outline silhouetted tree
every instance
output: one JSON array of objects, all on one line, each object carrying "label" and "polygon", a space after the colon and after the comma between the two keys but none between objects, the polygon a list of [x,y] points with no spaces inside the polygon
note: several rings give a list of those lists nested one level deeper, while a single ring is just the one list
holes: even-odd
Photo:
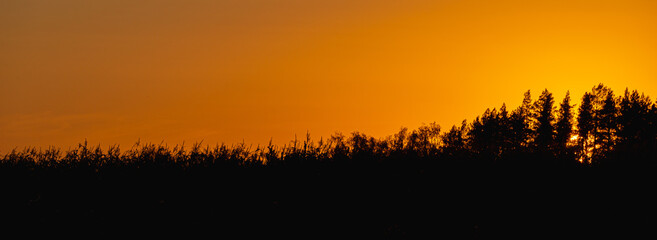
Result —
[{"label": "silhouetted tree", "polygon": [[591,156],[591,147],[592,141],[590,140],[592,137],[592,133],[595,128],[595,123],[593,119],[594,115],[593,106],[593,95],[587,92],[586,92],[582,98],[582,101],[579,108],[579,112],[577,120],[578,133],[579,157],[583,164],[590,164]]},{"label": "silhouetted tree", "polygon": [[329,141],[332,146],[331,151],[331,157],[333,161],[343,161],[347,159],[349,155],[350,150],[345,139],[344,135],[340,133],[334,133],[336,134],[332,135]]},{"label": "silhouetted tree", "polygon": [[617,138],[617,144],[618,148],[616,152],[620,154],[631,154],[628,158],[636,164],[645,164],[644,160],[648,157],[643,154],[649,151],[651,140],[655,136],[651,134],[651,112],[652,102],[646,95],[640,94],[635,90],[630,93],[627,88],[624,94],[619,101],[619,108],[617,120],[618,125]]},{"label": "silhouetted tree", "polygon": [[467,148],[467,121],[464,119],[460,127],[458,127],[455,125],[448,131],[441,135],[441,139],[443,144],[441,148],[443,155],[450,158],[463,157]]},{"label": "silhouetted tree", "polygon": [[546,89],[545,89],[534,104],[534,108],[536,109],[534,130],[535,134],[535,139],[534,143],[536,144],[537,150],[543,153],[547,152],[552,148],[554,140],[555,130],[553,125],[554,119],[553,111],[554,99],[551,93]]},{"label": "silhouetted tree", "polygon": [[648,140],[649,136],[647,136],[650,123],[650,118],[652,103],[650,99],[642,94],[640,96],[636,90],[632,91],[631,93],[626,89],[623,97],[621,97],[619,105],[620,105],[618,114],[618,122],[619,126],[617,134],[619,142],[631,144],[644,140]]},{"label": "silhouetted tree", "polygon": [[350,155],[351,160],[357,160],[363,163],[363,161],[367,161],[369,163],[376,159],[375,152],[376,145],[376,141],[374,138],[370,137],[363,133],[357,132],[353,132],[351,137],[349,138],[348,142],[351,150]]},{"label": "silhouetted tree", "polygon": [[555,149],[557,154],[561,160],[570,161],[574,157],[571,150],[570,152],[569,142],[572,136],[573,128],[573,120],[572,109],[573,107],[570,103],[570,94],[568,90],[562,102],[558,111],[558,117],[556,125],[555,145]]},{"label": "silhouetted tree", "polygon": [[407,144],[406,143],[408,136],[408,128],[402,127],[399,131],[399,132],[393,135],[391,146],[392,144],[392,151],[396,154],[402,154]]},{"label": "silhouetted tree", "polygon": [[430,156],[435,154],[439,144],[440,126],[435,122],[428,125],[424,125],[420,126],[417,130],[413,130],[409,136],[408,141],[408,146],[409,150],[416,152],[419,156],[426,157]]},{"label": "silhouetted tree", "polygon": [[602,84],[593,87],[591,93],[585,93],[580,111],[578,127],[580,128],[579,140],[582,145],[583,156],[587,156],[590,163],[599,163],[609,156],[609,152],[614,148],[615,135],[617,127],[616,120],[617,114],[616,101],[612,90]]},{"label": "silhouetted tree", "polygon": [[509,139],[512,144],[511,149],[513,151],[518,151],[526,149],[529,145],[531,140],[531,118],[532,107],[531,102],[532,104],[531,94],[529,89],[525,94],[521,105],[517,109],[513,111],[509,119],[510,135]]},{"label": "silhouetted tree", "polygon": [[489,158],[489,149],[492,142],[492,136],[493,130],[489,128],[491,128],[491,117],[492,115],[490,109],[487,109],[481,117],[477,116],[471,123],[467,135],[469,140],[469,144],[473,153],[477,154],[481,158]]},{"label": "silhouetted tree", "polygon": [[501,107],[497,118],[499,125],[498,133],[500,137],[499,142],[500,140],[500,144],[501,156],[512,151],[513,144],[513,140],[511,138],[513,131],[512,132],[511,121],[510,116],[505,103]]},{"label": "silhouetted tree", "polygon": [[491,110],[487,109],[481,117],[477,117],[471,124],[468,134],[469,143],[473,152],[479,156],[479,160],[488,161],[496,161],[500,159],[504,151],[508,150],[510,142],[505,134],[509,134],[508,120],[508,113],[504,104],[499,112],[495,109]]},{"label": "silhouetted tree", "polygon": [[597,110],[595,115],[596,127],[596,131],[594,131],[595,144],[594,150],[596,151],[597,161],[604,161],[605,158],[609,157],[608,153],[614,148],[615,139],[615,135],[617,128],[616,117],[617,119],[617,112],[616,103],[613,92],[606,87],[599,85],[598,88],[602,87],[604,90],[595,92],[600,96],[597,96],[598,100],[603,99],[601,106]]}]

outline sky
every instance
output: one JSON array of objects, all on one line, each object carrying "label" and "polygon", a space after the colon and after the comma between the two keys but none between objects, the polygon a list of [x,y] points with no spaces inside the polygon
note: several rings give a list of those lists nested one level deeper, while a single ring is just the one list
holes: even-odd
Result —
[{"label": "sky", "polygon": [[211,144],[287,144],[297,136],[301,139],[308,133],[317,140],[338,132],[345,134],[359,131],[378,138],[393,134],[403,127],[413,128],[436,121],[445,130],[465,119],[471,120],[488,108],[499,107],[505,102],[510,110],[520,105],[524,91],[531,90],[535,100],[543,89],[553,92],[558,104],[569,89],[574,103],[579,103],[583,93],[599,83],[603,83],[621,95],[625,88],[638,90],[657,98],[657,0],[551,0],[547,1],[407,0],[138,0],[0,0],[0,153],[31,146],[41,148],[52,146],[67,149],[85,141],[103,147],[118,143],[125,151],[137,141],[172,145],[199,142]]}]

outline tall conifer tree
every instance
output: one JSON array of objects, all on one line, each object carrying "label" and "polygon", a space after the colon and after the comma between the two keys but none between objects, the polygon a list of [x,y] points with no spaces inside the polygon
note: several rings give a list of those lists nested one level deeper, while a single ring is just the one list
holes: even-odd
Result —
[{"label": "tall conifer tree", "polygon": [[539,151],[547,151],[551,149],[553,144],[554,138],[554,128],[553,124],[554,118],[553,111],[554,99],[551,93],[546,89],[545,89],[539,97],[534,106],[536,110],[535,117],[534,134],[535,132],[535,143]]},{"label": "tall conifer tree", "polygon": [[563,157],[567,157],[568,153],[568,143],[570,140],[573,130],[573,120],[572,109],[573,107],[570,103],[570,94],[568,90],[562,102],[558,111],[558,117],[557,121],[556,126],[555,147],[559,156]]}]

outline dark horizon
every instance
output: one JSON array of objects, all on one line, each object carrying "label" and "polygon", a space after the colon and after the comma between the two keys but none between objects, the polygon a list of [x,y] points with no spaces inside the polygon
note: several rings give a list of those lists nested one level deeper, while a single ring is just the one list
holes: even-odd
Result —
[{"label": "dark horizon", "polygon": [[[603,154],[622,144],[637,144],[647,141],[653,141],[655,114],[657,102],[653,103],[650,97],[637,90],[630,90],[626,88],[622,94],[617,94],[610,88],[601,83],[584,93],[579,104],[571,98],[569,91],[561,102],[557,103],[547,88],[534,100],[529,89],[524,94],[524,98],[516,109],[509,111],[505,103],[499,108],[489,108],[481,115],[469,122],[465,119],[460,125],[454,125],[449,129],[444,129],[436,123],[424,124],[417,129],[400,128],[399,133],[376,139],[362,132],[355,131],[346,136],[338,132],[325,139],[313,140],[309,131],[303,136],[298,137],[281,146],[276,144],[256,145],[245,142],[228,146],[224,143],[203,145],[203,141],[190,144],[185,148],[185,143],[172,146],[174,150],[195,151],[202,149],[230,149],[239,148],[253,155],[246,158],[256,158],[263,162],[257,154],[266,150],[278,150],[284,152],[297,148],[301,144],[307,147],[316,147],[320,149],[330,146],[335,147],[345,143],[354,150],[358,141],[363,141],[372,146],[383,145],[387,148],[396,147],[402,149],[407,147],[430,149],[434,151],[443,151],[454,148],[459,144],[476,154],[494,154],[490,151],[516,150],[522,147],[533,148],[530,152],[554,150],[584,163],[584,159],[590,164],[595,155]],[[7,159],[20,154],[33,154],[32,159],[41,154],[76,152],[84,143],[84,148],[92,148],[96,151],[102,151],[100,145],[89,146],[86,140],[75,148],[64,151],[52,145],[46,149],[31,147],[22,149],[15,148],[10,152],[4,154],[3,158]],[[168,145],[163,141],[158,144],[150,143],[143,143],[139,141],[123,152],[118,144],[109,145],[107,152],[117,152],[122,154],[139,150],[139,147],[169,149]],[[497,158],[501,156],[487,156]],[[424,146],[411,146],[419,144]]]},{"label": "dark horizon", "polygon": [[188,149],[152,144],[138,144],[125,152],[114,146],[106,150],[83,143],[68,152],[53,148],[43,151],[32,148],[5,154],[0,162],[0,182],[5,194],[0,203],[4,219],[0,226],[5,232],[27,231],[36,236],[47,235],[78,234],[166,236],[172,234],[209,234],[213,236],[253,236],[340,237],[348,236],[390,238],[455,237],[473,239],[507,237],[610,237],[638,237],[655,236],[657,200],[652,192],[657,181],[657,105],[636,90],[617,95],[602,83],[586,93],[579,104],[567,97],[557,104],[549,91],[544,90],[535,101],[527,91],[520,107],[510,111],[504,106],[487,110],[481,116],[443,132],[437,124],[430,124],[414,130],[403,128],[396,134],[385,139],[375,139],[357,131],[347,136],[337,133],[327,140],[313,141],[309,135],[286,146],[269,145],[253,149],[245,145],[208,147],[197,143]]}]

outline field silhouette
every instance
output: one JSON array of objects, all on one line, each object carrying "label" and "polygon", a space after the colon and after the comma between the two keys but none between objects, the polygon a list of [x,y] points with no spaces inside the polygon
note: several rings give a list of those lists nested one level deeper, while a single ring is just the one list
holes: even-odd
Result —
[{"label": "field silhouette", "polygon": [[412,130],[404,128],[388,138],[376,139],[358,131],[345,136],[339,132],[327,139],[313,140],[309,135],[284,146],[219,145],[212,147],[198,143],[188,147],[138,143],[124,151],[115,146],[105,150],[83,143],[71,150],[26,148],[5,154],[0,164],[2,232],[17,232],[24,236],[59,235],[95,236],[133,234],[144,236],[196,235],[253,237],[258,236],[310,237],[434,238],[439,237],[481,239],[504,237],[530,238],[545,237],[655,237],[657,226],[657,202],[654,195],[657,173],[657,106],[648,96],[627,90],[618,96],[606,86],[599,84],[586,93],[575,106],[569,94],[558,104],[547,89],[534,101],[527,90],[519,108],[510,111],[505,107],[489,109],[471,122],[465,121],[444,131],[434,123]]}]

